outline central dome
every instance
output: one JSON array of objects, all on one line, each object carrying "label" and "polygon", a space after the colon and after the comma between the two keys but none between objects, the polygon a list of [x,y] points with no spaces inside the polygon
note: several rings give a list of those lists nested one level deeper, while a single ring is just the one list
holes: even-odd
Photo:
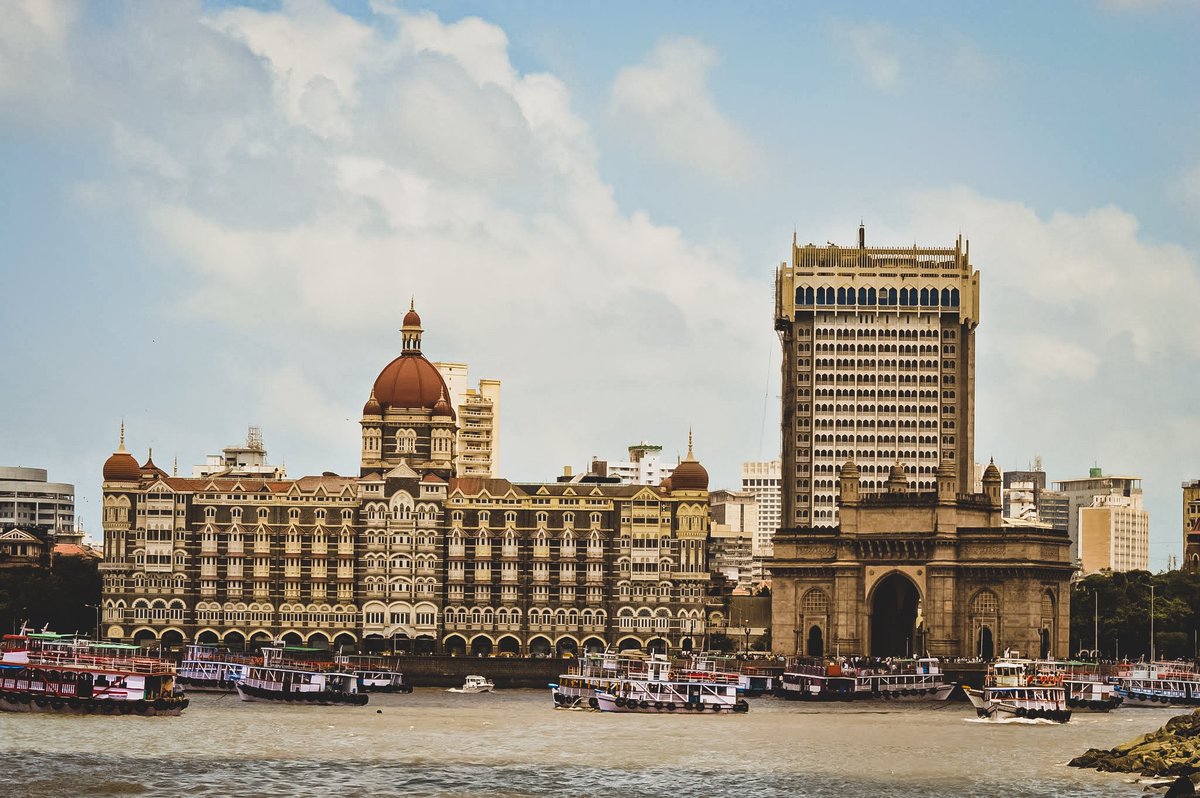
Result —
[{"label": "central dome", "polygon": [[420,409],[435,410],[438,414],[454,418],[454,414],[445,399],[450,393],[440,371],[424,357],[421,351],[421,340],[423,331],[420,318],[412,303],[403,320],[402,327],[403,346],[402,354],[385,367],[374,382],[372,395],[364,409],[364,415],[391,409]]},{"label": "central dome", "polygon": [[420,353],[405,353],[395,359],[382,370],[374,384],[374,397],[383,409],[423,408],[432,410],[441,398],[449,393],[440,372]]}]

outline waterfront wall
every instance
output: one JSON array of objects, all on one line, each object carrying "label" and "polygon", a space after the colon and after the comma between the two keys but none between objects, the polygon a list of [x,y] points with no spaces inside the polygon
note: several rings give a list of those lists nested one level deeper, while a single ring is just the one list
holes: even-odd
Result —
[{"label": "waterfront wall", "polygon": [[415,687],[461,687],[467,675],[476,674],[484,676],[493,681],[498,688],[544,688],[575,665],[575,660],[548,658],[459,657],[430,655],[401,657],[397,663],[407,682]]}]

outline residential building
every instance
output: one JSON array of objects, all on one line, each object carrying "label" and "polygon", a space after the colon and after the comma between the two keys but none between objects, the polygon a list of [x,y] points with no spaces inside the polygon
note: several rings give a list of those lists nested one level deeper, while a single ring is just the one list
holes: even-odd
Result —
[{"label": "residential building", "polygon": [[359,474],[270,479],[233,473],[180,479],[134,459],[121,443],[103,467],[105,549],[103,619],[108,638],[175,645],[198,640],[250,646],[278,638],[296,644],[481,654],[493,652],[543,654],[607,648],[686,649],[700,646],[705,630],[709,504],[707,472],[690,450],[668,479],[655,486],[581,482],[527,483],[460,474],[458,418],[442,373],[422,355],[424,327],[412,308],[402,321],[402,353],[381,370],[362,409]]},{"label": "residential building", "polygon": [[761,558],[756,558],[754,551],[754,541],[758,531],[756,495],[748,491],[713,490],[710,494],[710,501],[712,521],[708,546],[709,570],[722,575],[735,587],[747,591],[763,581],[763,567]]},{"label": "residential building", "polygon": [[1037,514],[1040,521],[1046,523],[1052,528],[1065,534],[1069,534],[1070,504],[1069,498],[1065,493],[1047,489],[1038,491],[1037,500]]},{"label": "residential building", "polygon": [[782,263],[776,273],[775,327],[783,347],[782,494],[783,526],[837,526],[837,470],[847,459],[856,461],[865,494],[885,492],[892,467],[898,463],[918,491],[933,491],[940,462],[950,463],[964,489],[973,483],[974,337],[979,318],[979,274],[971,268],[968,249],[960,238],[952,248],[867,248],[861,225],[857,247],[798,245],[793,237],[790,262]]},{"label": "residential building", "polygon": [[458,424],[456,469],[460,475],[487,478],[496,477],[499,460],[500,380],[481,379],[475,388],[469,387],[467,363],[435,362],[434,366],[438,369],[446,384],[450,403],[456,410]]},{"label": "residential building", "polygon": [[1131,498],[1137,497],[1138,506],[1141,507],[1142,486],[1140,477],[1128,476],[1104,475],[1100,467],[1094,467],[1089,470],[1089,477],[1072,479],[1055,482],[1055,490],[1065,495],[1068,501],[1068,531],[1071,541],[1071,555],[1073,560],[1079,560],[1079,510],[1084,507],[1090,507],[1096,496],[1106,496],[1114,493]]},{"label": "residential building", "polygon": [[1003,515],[1007,518],[1030,520],[1038,520],[1039,493],[1046,488],[1046,473],[1038,467],[1028,471],[1004,471],[1003,476]]},{"label": "residential building", "polygon": [[647,485],[656,486],[669,477],[675,468],[675,464],[664,464],[661,458],[662,446],[643,441],[628,447],[629,459],[625,461],[602,460],[594,456],[591,461],[589,473],[597,476],[615,478],[623,484],[632,485]]},{"label": "residential building", "polygon": [[220,454],[208,455],[204,464],[193,466],[193,478],[222,477],[247,477],[268,480],[286,479],[286,468],[268,464],[260,427],[251,426],[248,430],[246,442],[225,447]]},{"label": "residential building", "polygon": [[1122,572],[1133,570],[1149,570],[1149,516],[1143,507],[1141,494],[1126,495],[1111,493],[1094,496],[1091,505],[1079,509],[1079,550],[1082,576],[1102,571]]},{"label": "residential building", "polygon": [[756,501],[757,527],[754,538],[753,554],[756,559],[761,561],[772,556],[774,532],[780,527],[782,517],[781,474],[781,461],[777,460],[743,462],[741,489],[754,494]]}]

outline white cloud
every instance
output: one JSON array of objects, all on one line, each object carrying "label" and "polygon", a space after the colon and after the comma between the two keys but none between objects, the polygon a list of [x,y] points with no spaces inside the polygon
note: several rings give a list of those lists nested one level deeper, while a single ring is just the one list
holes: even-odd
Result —
[{"label": "white cloud", "polygon": [[610,110],[631,142],[644,142],[652,145],[657,155],[679,166],[699,171],[726,182],[742,182],[752,177],[758,168],[758,153],[749,138],[719,110],[708,86],[708,74],[716,62],[716,54],[711,48],[692,38],[680,37],[661,40],[643,63],[621,70],[611,89]]},{"label": "white cloud", "polygon": [[869,22],[856,24],[846,23],[835,23],[833,29],[836,36],[844,42],[864,75],[876,88],[889,89],[897,85],[901,77],[901,64],[898,52],[899,46],[896,31],[881,23]]}]

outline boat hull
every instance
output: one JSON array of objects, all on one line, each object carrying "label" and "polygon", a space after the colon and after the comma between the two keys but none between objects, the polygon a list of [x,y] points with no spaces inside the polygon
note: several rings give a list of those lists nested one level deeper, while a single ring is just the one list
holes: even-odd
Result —
[{"label": "boat hull", "polygon": [[184,697],[152,700],[124,700],[70,697],[52,697],[43,695],[9,691],[0,691],[0,711],[34,713],[89,715],[136,715],[145,717],[158,716],[178,716],[189,705],[189,700]]},{"label": "boat hull", "polygon": [[283,692],[254,687],[240,683],[235,686],[241,701],[253,702],[257,701],[306,705],[332,706],[337,705],[362,706],[368,704],[369,696],[364,693],[345,693],[326,691],[298,692]]},{"label": "boat hull", "polygon": [[651,714],[700,715],[741,714],[749,711],[749,704],[742,698],[733,703],[712,702],[708,703],[680,702],[670,702],[628,699],[603,692],[597,692],[595,697],[600,711],[605,712],[641,714]]},{"label": "boat hull", "polygon": [[1063,708],[1028,708],[1009,701],[990,698],[980,691],[964,687],[965,692],[980,719],[998,722],[1020,720],[1065,723],[1071,719],[1072,710]]},{"label": "boat hull", "polygon": [[887,688],[872,692],[860,692],[855,697],[859,699],[865,699],[902,702],[919,702],[944,701],[948,699],[953,692],[956,685],[952,684],[941,684],[912,688]]}]

